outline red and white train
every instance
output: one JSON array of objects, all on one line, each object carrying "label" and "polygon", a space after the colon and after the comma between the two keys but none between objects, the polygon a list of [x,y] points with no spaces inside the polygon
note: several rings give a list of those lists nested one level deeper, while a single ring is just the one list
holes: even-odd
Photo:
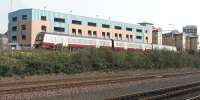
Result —
[{"label": "red and white train", "polygon": [[107,48],[111,48],[123,50],[151,50],[156,49],[160,50],[177,51],[176,47],[172,46],[160,45],[154,44],[136,43],[128,41],[121,41],[109,39],[96,38],[90,37],[77,36],[62,34],[49,33],[41,32],[41,33],[37,35],[36,40],[36,49],[37,47],[42,48],[52,48],[57,47],[74,48]]}]

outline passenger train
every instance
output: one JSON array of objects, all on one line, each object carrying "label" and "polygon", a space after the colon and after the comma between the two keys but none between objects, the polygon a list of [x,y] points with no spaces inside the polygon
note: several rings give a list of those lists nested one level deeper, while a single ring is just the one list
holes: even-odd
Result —
[{"label": "passenger train", "polygon": [[35,47],[38,48],[46,48],[46,49],[62,47],[67,48],[111,48],[119,50],[144,50],[142,51],[149,50],[153,50],[155,49],[160,50],[177,51],[176,47],[172,46],[160,45],[154,44],[136,43],[128,41],[117,40],[109,39],[105,39],[99,38],[78,36],[62,34],[55,34],[51,33],[41,32],[36,37],[36,42]]}]

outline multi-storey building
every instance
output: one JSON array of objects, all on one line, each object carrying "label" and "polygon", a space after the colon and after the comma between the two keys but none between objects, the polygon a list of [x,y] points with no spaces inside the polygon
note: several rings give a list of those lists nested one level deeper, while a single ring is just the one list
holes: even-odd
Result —
[{"label": "multi-storey building", "polygon": [[38,33],[43,32],[49,32],[57,34],[57,33],[62,34],[67,34],[74,35],[91,37],[104,38],[119,40],[129,41],[141,43],[152,43],[152,25],[148,24],[140,23],[142,25],[138,25],[120,22],[102,19],[80,16],[68,14],[57,12],[43,10],[33,9],[22,9],[9,13],[9,24],[8,28],[9,30],[8,34],[9,38],[9,43],[14,44],[18,44],[23,47],[34,47],[35,41],[35,39]]},{"label": "multi-storey building", "polygon": [[197,26],[193,25],[188,25],[183,27],[183,32],[184,32],[191,35],[196,35],[197,37]]},{"label": "multi-storey building", "polygon": [[169,33],[163,34],[163,45],[167,45],[176,46],[177,50],[182,51],[186,51],[195,50],[196,52],[197,48],[198,42],[198,37],[193,35],[188,34],[184,32],[181,33],[175,30],[176,31],[173,31]]}]

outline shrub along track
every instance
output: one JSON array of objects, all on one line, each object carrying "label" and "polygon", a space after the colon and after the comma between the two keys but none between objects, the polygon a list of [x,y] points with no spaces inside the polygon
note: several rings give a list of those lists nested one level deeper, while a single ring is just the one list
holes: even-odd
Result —
[{"label": "shrub along track", "polygon": [[87,86],[98,85],[112,84],[119,83],[135,81],[139,81],[151,79],[160,79],[176,77],[191,75],[193,75],[200,74],[200,72],[186,72],[184,73],[175,73],[155,74],[150,74],[143,76],[138,76],[136,77],[123,75],[119,76],[112,76],[102,77],[84,78],[64,79],[56,80],[39,81],[27,82],[9,83],[4,83],[0,84],[0,87],[4,87],[15,86],[22,86],[17,88],[0,89],[0,95],[15,94],[31,92],[35,92],[44,91],[61,89],[66,88],[71,88]]}]

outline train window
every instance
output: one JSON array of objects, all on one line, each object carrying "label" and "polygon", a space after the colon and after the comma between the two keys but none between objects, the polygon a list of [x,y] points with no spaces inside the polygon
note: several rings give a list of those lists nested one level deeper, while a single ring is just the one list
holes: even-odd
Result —
[{"label": "train window", "polygon": [[42,31],[46,32],[47,28],[46,26],[42,25],[41,28]]},{"label": "train window", "polygon": [[72,20],[72,24],[74,24],[81,25],[83,23],[80,21],[76,20]]},{"label": "train window", "polygon": [[88,30],[88,36],[92,36],[92,34],[91,30]]},{"label": "train window", "polygon": [[26,40],[26,35],[22,35],[22,40]]},{"label": "train window", "polygon": [[82,36],[82,30],[80,29],[78,29],[78,35],[81,36]]},{"label": "train window", "polygon": [[105,32],[102,32],[102,37],[105,38]]},{"label": "train window", "polygon": [[110,34],[111,33],[107,32],[107,38],[110,39]]},{"label": "train window", "polygon": [[141,41],[142,37],[143,36],[136,36],[136,39],[140,39]]},{"label": "train window", "polygon": [[96,37],[97,37],[97,31],[93,31],[93,36]]}]

